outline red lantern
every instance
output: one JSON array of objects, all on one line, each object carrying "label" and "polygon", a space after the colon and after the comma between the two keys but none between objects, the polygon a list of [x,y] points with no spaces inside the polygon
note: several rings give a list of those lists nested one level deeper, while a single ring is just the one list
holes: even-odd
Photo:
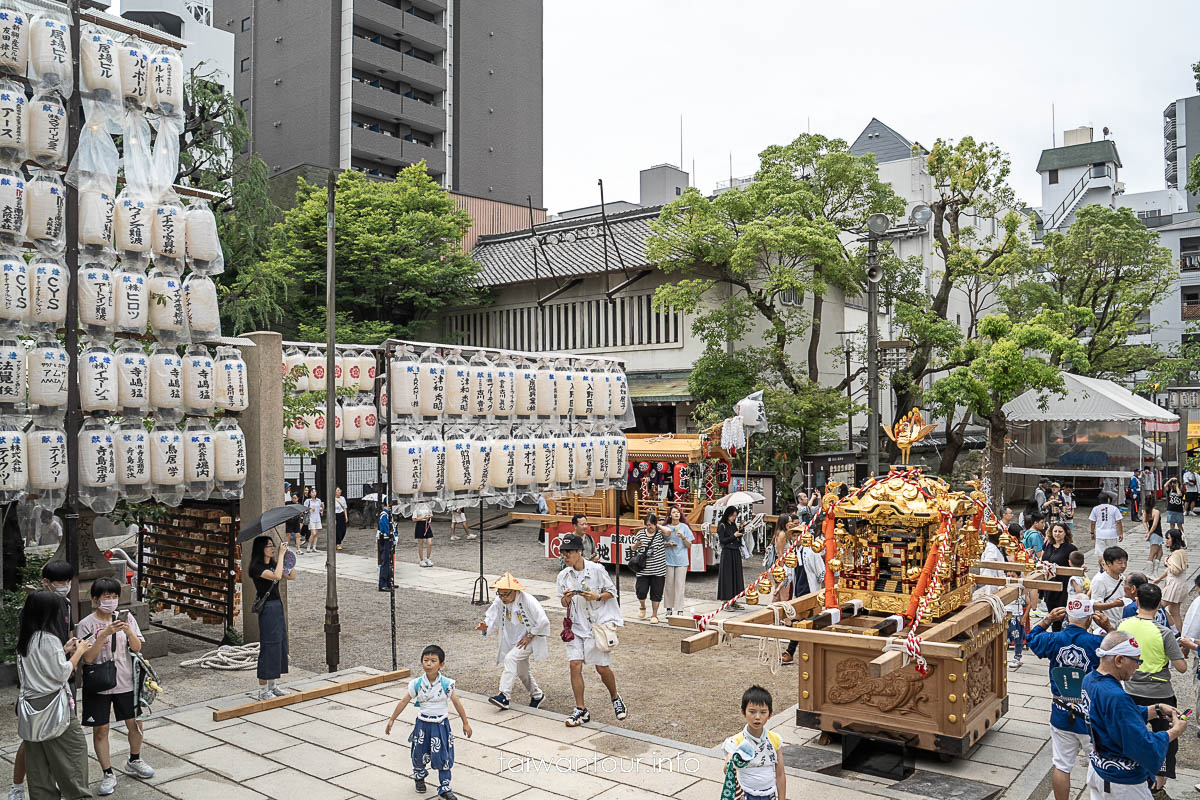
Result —
[{"label": "red lantern", "polygon": [[717,462],[717,474],[716,481],[719,486],[724,487],[728,486],[732,477],[732,466],[730,461],[722,459]]},{"label": "red lantern", "polygon": [[683,462],[679,462],[674,465],[673,472],[673,488],[678,499],[679,495],[688,493],[690,489],[690,474],[687,463]]}]

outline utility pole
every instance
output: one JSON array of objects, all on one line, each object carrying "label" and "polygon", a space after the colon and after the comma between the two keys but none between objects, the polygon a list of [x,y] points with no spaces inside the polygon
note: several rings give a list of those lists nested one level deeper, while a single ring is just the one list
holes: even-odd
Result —
[{"label": "utility pole", "polygon": [[336,561],[336,471],[337,463],[336,440],[336,424],[337,382],[335,374],[336,342],[335,326],[336,310],[336,265],[335,250],[336,230],[335,203],[337,172],[332,170],[328,173],[326,225],[327,229],[326,300],[326,453],[326,562],[327,572],[325,628],[327,668],[331,672],[336,672],[340,658],[340,623],[338,603]]},{"label": "utility pole", "polygon": [[878,363],[878,308],[879,300],[878,283],[882,276],[878,264],[878,236],[871,236],[869,240],[867,277],[867,299],[868,313],[866,357],[867,361],[867,378],[869,411],[867,436],[868,444],[868,477],[873,478],[879,475],[879,445],[880,409]]}]

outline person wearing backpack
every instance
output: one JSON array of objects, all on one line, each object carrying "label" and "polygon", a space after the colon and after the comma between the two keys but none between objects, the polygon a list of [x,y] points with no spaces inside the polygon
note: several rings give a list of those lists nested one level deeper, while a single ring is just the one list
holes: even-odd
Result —
[{"label": "person wearing backpack", "polygon": [[92,642],[84,655],[83,682],[82,725],[91,728],[94,748],[103,774],[97,791],[100,796],[112,795],[117,785],[117,777],[111,766],[109,735],[110,721],[124,722],[129,744],[129,755],[123,769],[126,773],[142,779],[152,778],[156,772],[141,757],[143,734],[137,715],[133,679],[133,654],[140,651],[144,640],[135,618],[126,611],[120,616],[115,615],[120,601],[121,585],[114,578],[105,577],[94,580],[90,592],[95,611],[76,626],[78,639]]},{"label": "person wearing backpack", "polygon": [[1045,548],[1045,539],[1046,521],[1044,516],[1038,512],[1027,515],[1026,522],[1026,529],[1022,537],[1022,543],[1025,549],[1036,556],[1039,561]]}]

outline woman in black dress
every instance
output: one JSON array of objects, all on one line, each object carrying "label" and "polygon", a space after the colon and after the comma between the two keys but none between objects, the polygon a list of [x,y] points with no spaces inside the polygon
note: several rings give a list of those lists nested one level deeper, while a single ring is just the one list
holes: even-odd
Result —
[{"label": "woman in black dress", "polygon": [[253,542],[249,570],[256,592],[256,604],[259,599],[266,598],[259,614],[260,647],[257,665],[257,675],[260,685],[259,700],[266,700],[286,693],[275,685],[277,679],[288,672],[288,640],[285,616],[278,585],[279,581],[294,579],[295,571],[285,572],[283,562],[287,549],[286,543],[280,544],[278,550],[274,539],[266,534],[255,538]]},{"label": "woman in black dress", "polygon": [[[1064,567],[1069,566],[1070,555],[1078,549],[1073,543],[1071,531],[1066,523],[1061,521],[1053,523],[1050,527],[1049,534],[1043,554],[1043,560]],[[1068,577],[1056,577],[1052,579],[1063,587],[1058,591],[1045,593],[1045,600],[1048,612],[1066,606]],[[1061,621],[1052,626],[1054,630],[1061,630]]]},{"label": "woman in black dress", "polygon": [[[718,538],[721,550],[718,578],[717,598],[722,602],[732,599],[742,593],[745,587],[742,569],[742,559],[741,546],[744,533],[736,523],[737,507],[727,507],[722,513],[717,529]],[[736,603],[731,607],[738,608]]]}]

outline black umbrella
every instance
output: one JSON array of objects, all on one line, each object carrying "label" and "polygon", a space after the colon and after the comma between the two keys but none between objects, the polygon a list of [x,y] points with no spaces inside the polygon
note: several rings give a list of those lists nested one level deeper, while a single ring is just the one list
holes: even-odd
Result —
[{"label": "black umbrella", "polygon": [[237,542],[245,542],[265,532],[300,516],[309,510],[300,503],[292,503],[281,507],[270,509],[257,519],[242,527]]}]

